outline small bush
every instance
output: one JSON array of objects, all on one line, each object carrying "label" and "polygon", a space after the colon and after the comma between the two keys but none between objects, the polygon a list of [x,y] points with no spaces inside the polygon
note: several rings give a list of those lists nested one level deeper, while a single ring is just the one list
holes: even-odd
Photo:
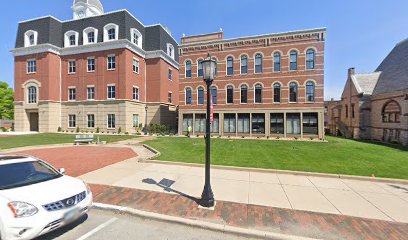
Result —
[{"label": "small bush", "polygon": [[58,127],[58,130],[56,131],[61,132],[62,131],[61,127]]},{"label": "small bush", "polygon": [[97,127],[96,132],[97,133],[101,132],[100,131],[99,127]]},{"label": "small bush", "polygon": [[137,132],[137,133],[135,134],[139,136],[143,134],[139,132]]},{"label": "small bush", "polygon": [[267,139],[270,139],[270,136],[267,136]]},{"label": "small bush", "polygon": [[129,135],[129,132],[125,132],[125,135]]},{"label": "small bush", "polygon": [[122,130],[121,127],[119,127],[118,132],[118,134],[121,134]]},{"label": "small bush", "polygon": [[76,129],[76,133],[79,133],[80,132],[80,128],[78,126]]},{"label": "small bush", "polygon": [[246,136],[241,136],[242,139],[246,138],[244,137]]},{"label": "small bush", "polygon": [[198,134],[195,136],[198,138],[201,136]]},{"label": "small bush", "polygon": [[280,136],[277,136],[276,139],[279,140],[280,138]]},{"label": "small bush", "polygon": [[314,137],[312,137],[308,138],[312,141],[314,140]]},{"label": "small bush", "polygon": [[295,140],[298,140],[298,137],[294,137]]},{"label": "small bush", "polygon": [[172,133],[171,132],[169,136],[172,137],[175,135]]}]

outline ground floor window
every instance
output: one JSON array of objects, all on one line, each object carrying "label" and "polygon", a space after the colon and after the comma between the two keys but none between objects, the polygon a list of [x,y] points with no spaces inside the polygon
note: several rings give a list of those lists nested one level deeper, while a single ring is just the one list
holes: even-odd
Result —
[{"label": "ground floor window", "polygon": [[187,133],[188,129],[189,126],[193,127],[193,114],[183,114],[183,122],[182,126],[183,132]]},{"label": "ground floor window", "polygon": [[300,117],[300,113],[289,113],[286,115],[287,133],[288,134],[294,134],[294,135],[302,133],[301,132]]},{"label": "ground floor window", "polygon": [[195,133],[205,133],[206,129],[206,114],[196,114],[195,117],[195,126],[194,124]]},{"label": "ground floor window", "polygon": [[265,114],[252,114],[252,133],[265,133]]},{"label": "ground floor window", "polygon": [[108,114],[107,124],[107,128],[110,129],[115,129],[116,127],[115,114]]},{"label": "ground floor window", "polygon": [[87,127],[90,128],[94,128],[95,126],[95,115],[93,114],[88,114],[87,117]]},{"label": "ground floor window", "polygon": [[133,128],[135,128],[139,127],[139,114],[133,114]]},{"label": "ground floor window", "polygon": [[210,132],[213,133],[219,133],[219,115],[218,113],[214,113],[214,117],[213,115],[214,121],[211,123],[210,128]]},{"label": "ground floor window", "polygon": [[284,114],[282,113],[271,113],[270,117],[270,121],[271,133],[274,134],[284,134]]},{"label": "ground floor window", "polygon": [[224,133],[235,133],[236,131],[236,114],[224,114]]},{"label": "ground floor window", "polygon": [[317,135],[318,133],[318,114],[316,113],[304,113],[303,116],[303,133],[306,134],[313,135]]},{"label": "ground floor window", "polygon": [[76,115],[71,115],[73,114],[69,115],[69,128],[75,128],[76,126]]},{"label": "ground floor window", "polygon": [[238,114],[238,133],[250,133],[250,114]]}]

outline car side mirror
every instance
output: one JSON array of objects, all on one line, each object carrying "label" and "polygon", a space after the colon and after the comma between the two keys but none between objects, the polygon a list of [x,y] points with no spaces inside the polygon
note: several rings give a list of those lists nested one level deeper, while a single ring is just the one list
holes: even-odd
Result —
[{"label": "car side mirror", "polygon": [[65,173],[65,168],[60,168],[59,171],[62,175],[63,174]]}]

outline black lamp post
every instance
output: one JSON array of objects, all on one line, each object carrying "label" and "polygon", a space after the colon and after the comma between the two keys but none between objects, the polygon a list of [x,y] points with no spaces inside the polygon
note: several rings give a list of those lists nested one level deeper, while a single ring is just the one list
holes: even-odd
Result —
[{"label": "black lamp post", "polygon": [[148,107],[146,104],[145,111],[145,124],[144,131],[144,135],[147,135],[147,117]]},{"label": "black lamp post", "polygon": [[203,79],[207,86],[207,103],[206,126],[206,135],[205,139],[206,143],[206,151],[205,174],[205,184],[203,192],[201,198],[201,205],[205,207],[213,207],[215,203],[210,181],[210,135],[211,137],[210,130],[210,118],[211,96],[211,86],[213,81],[216,76],[216,71],[215,73],[216,65],[216,61],[212,60],[210,54],[208,54],[208,58],[202,61],[203,71]]}]

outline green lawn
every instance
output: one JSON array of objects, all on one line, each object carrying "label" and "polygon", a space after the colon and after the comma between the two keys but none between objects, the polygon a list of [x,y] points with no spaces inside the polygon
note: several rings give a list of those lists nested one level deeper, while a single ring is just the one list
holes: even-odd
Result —
[{"label": "green lawn", "polygon": [[[378,177],[408,179],[408,148],[406,147],[369,142],[327,137],[328,143],[316,142],[286,141],[246,140],[239,139],[231,140],[214,138],[211,145],[212,153],[212,164],[219,165],[289,170],[352,175],[369,176],[373,173]],[[144,142],[162,153],[156,160],[195,163],[204,163],[205,153],[205,146],[204,139],[193,139],[170,137],[157,138],[159,139]]]},{"label": "green lawn", "polygon": [[[0,149],[7,149],[20,147],[31,146],[44,145],[66,143],[74,143],[75,135],[68,134],[46,133],[40,133],[42,134],[22,135],[18,136],[14,136],[0,137]],[[114,142],[128,139],[136,137],[134,136],[130,136],[100,135],[100,141]],[[95,138],[96,140],[96,135]]]}]

